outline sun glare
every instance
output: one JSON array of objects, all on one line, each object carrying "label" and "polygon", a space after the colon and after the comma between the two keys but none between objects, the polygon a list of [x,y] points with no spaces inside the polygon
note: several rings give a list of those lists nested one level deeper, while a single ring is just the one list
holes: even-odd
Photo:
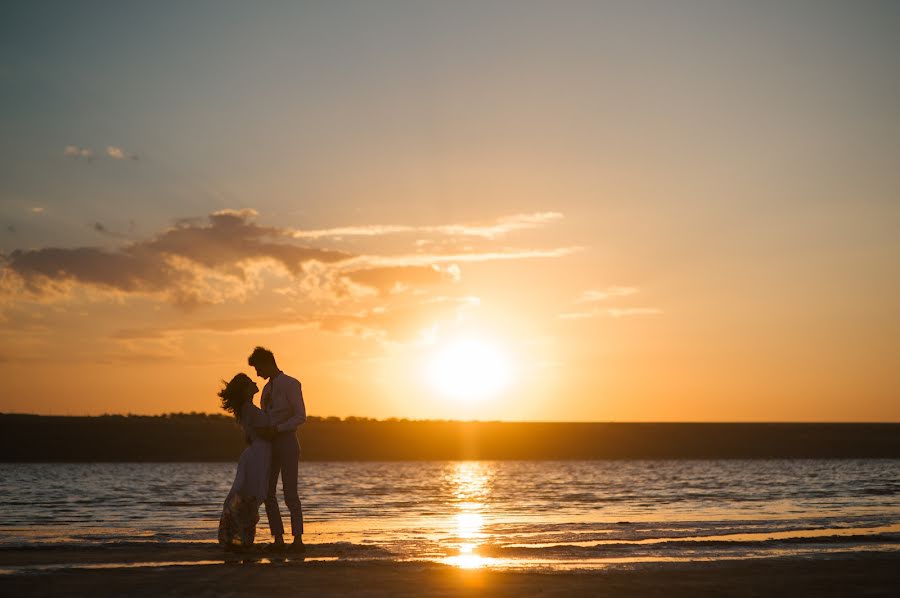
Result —
[{"label": "sun glare", "polygon": [[509,360],[497,347],[484,341],[473,339],[464,339],[450,342],[437,350],[430,360],[427,367],[427,377],[430,384],[442,394],[448,397],[463,400],[478,400],[488,398],[503,390],[511,382],[512,372]]}]

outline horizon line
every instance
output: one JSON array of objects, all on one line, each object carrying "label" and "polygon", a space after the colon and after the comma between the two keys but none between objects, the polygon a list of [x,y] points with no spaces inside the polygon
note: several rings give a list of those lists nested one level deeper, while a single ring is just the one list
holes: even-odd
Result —
[{"label": "horizon line", "polygon": [[[900,421],[844,420],[811,421],[807,420],[788,421],[782,420],[753,420],[741,421],[727,420],[707,421],[685,420],[681,421],[663,420],[494,420],[468,419],[417,419],[393,416],[384,418],[377,418],[365,416],[326,416],[312,415],[307,417],[316,421],[391,423],[470,423],[533,424],[627,424],[631,425],[652,424],[697,425],[703,424],[714,425],[890,425],[900,425]],[[0,416],[64,417],[73,418],[129,417],[162,418],[176,416],[201,417],[219,417],[234,419],[229,414],[218,412],[172,412],[152,414],[130,413],[70,414],[12,412],[0,412]]]}]

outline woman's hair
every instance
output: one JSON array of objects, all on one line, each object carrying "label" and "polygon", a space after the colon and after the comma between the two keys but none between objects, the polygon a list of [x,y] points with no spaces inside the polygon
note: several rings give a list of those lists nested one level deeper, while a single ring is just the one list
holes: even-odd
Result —
[{"label": "woman's hair", "polygon": [[245,373],[238,373],[227,384],[223,379],[224,388],[218,392],[218,396],[221,397],[221,403],[222,409],[233,414],[236,419],[240,419],[243,408],[248,398],[247,388],[254,382]]}]

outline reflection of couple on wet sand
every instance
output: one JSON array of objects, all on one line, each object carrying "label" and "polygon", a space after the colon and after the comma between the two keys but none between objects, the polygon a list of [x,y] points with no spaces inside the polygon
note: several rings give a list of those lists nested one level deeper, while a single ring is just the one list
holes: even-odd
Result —
[{"label": "reflection of couple on wet sand", "polygon": [[[268,380],[262,391],[259,408],[252,401],[259,389],[257,385],[247,374],[240,373],[234,376],[219,393],[223,409],[233,414],[243,430],[247,445],[240,457],[234,483],[225,501],[219,525],[218,541],[227,550],[248,551],[253,545],[260,503],[264,503],[270,528],[274,541],[269,550],[305,550],[302,540],[303,524],[301,504],[297,489],[298,467],[300,450],[296,433],[297,427],[306,421],[306,413],[300,381],[282,372],[278,367],[272,352],[262,347],[256,347],[248,359],[248,364],[255,368],[257,376]],[[283,542],[284,531],[276,495],[279,474],[281,478],[285,503],[290,511],[293,542],[289,547]]]}]

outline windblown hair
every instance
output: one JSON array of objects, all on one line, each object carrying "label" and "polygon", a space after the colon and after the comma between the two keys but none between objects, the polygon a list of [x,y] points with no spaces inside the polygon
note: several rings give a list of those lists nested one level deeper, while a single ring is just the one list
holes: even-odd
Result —
[{"label": "windblown hair", "polygon": [[218,396],[221,397],[221,405],[223,410],[233,414],[236,419],[240,420],[243,408],[248,399],[247,390],[248,386],[253,383],[252,379],[244,373],[238,373],[227,384],[223,379],[224,388],[218,392]]},{"label": "windblown hair", "polygon": [[277,367],[274,355],[271,351],[263,347],[257,345],[248,359],[248,365],[253,366],[264,364],[271,365]]}]

